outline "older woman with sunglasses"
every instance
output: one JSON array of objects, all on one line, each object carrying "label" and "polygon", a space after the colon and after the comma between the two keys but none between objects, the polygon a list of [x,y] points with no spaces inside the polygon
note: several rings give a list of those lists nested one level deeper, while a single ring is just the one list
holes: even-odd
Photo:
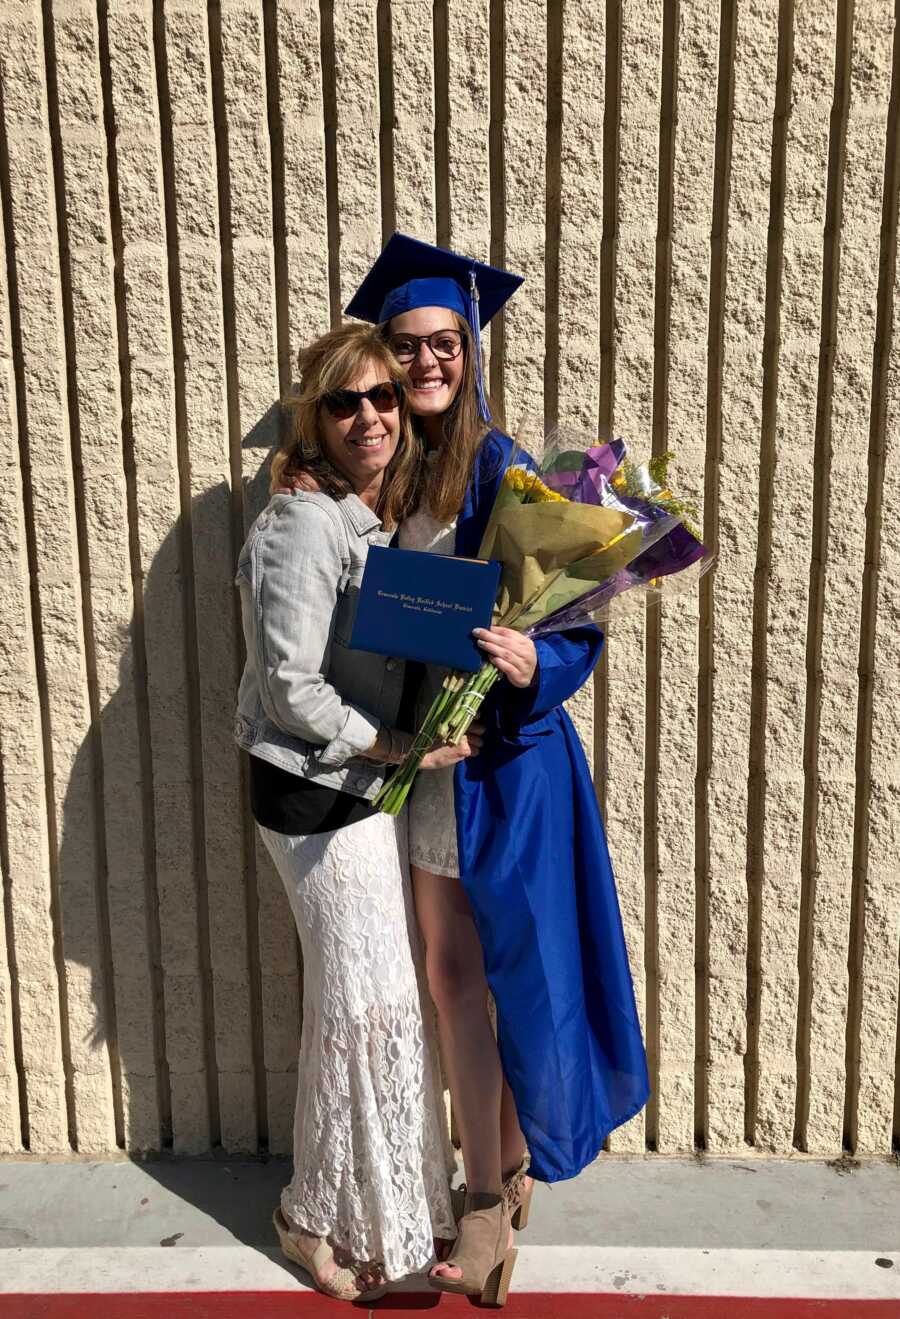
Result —
[{"label": "older woman with sunglasses", "polygon": [[[441,1086],[430,1022],[423,1017],[418,940],[410,886],[404,822],[373,811],[369,803],[392,766],[403,758],[412,738],[399,728],[405,685],[403,663],[347,647],[369,544],[385,544],[419,497],[422,454],[405,406],[403,370],[375,328],[347,324],[318,339],[300,354],[300,391],[288,401],[292,433],[273,462],[273,489],[279,489],[285,467],[311,472],[317,490],[276,493],[254,524],[240,556],[238,574],[247,655],[236,719],[236,738],[248,753],[254,817],[287,891],[304,953],[304,1004],[294,1135],[294,1173],[274,1216],[283,1251],[310,1272],[318,1289],[341,1300],[373,1299],[388,1281],[420,1269],[433,1257],[433,1240],[456,1235],[446,1176],[453,1163],[445,1132]],[[425,769],[449,766],[478,749],[477,734],[460,748],[440,748],[426,756]]]}]

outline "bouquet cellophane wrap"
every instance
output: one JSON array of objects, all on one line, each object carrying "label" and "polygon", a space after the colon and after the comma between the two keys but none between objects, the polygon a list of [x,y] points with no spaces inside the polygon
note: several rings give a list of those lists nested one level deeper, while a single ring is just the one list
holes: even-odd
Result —
[{"label": "bouquet cellophane wrap", "polygon": [[[479,546],[479,558],[501,562],[501,579],[493,618],[494,626],[511,628],[534,638],[581,627],[606,614],[612,602],[626,592],[655,590],[686,567],[711,558],[686,524],[691,506],[680,501],[655,478],[665,474],[669,453],[640,466],[628,461],[623,441],[608,444],[589,444],[584,451],[568,448],[550,461],[542,478],[526,454],[514,455],[497,482],[495,499]],[[435,740],[459,745],[501,672],[487,660],[475,675],[448,674],[417,736],[412,751],[375,800],[389,813],[400,811],[422,758]]]},{"label": "bouquet cellophane wrap", "polygon": [[[479,551],[482,558],[500,560],[502,567],[495,617],[522,632],[554,610],[565,607],[585,594],[591,583],[599,583],[612,576],[634,558],[641,546],[641,535],[629,513],[606,508],[562,502],[523,504],[514,498],[493,515]],[[515,609],[515,618],[506,617]]]}]

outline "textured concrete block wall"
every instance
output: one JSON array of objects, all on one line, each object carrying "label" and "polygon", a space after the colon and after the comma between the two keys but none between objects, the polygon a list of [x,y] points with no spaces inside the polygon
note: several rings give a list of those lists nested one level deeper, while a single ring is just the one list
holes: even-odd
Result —
[{"label": "textured concrete block wall", "polygon": [[509,419],[629,438],[638,452],[676,450],[678,486],[699,501],[718,570],[692,592],[615,625],[594,683],[572,702],[606,816],[653,1077],[649,1108],[610,1140],[612,1151],[887,1153],[898,1147],[898,952],[900,948],[900,533],[900,304],[896,239],[900,172],[900,7],[880,0],[300,0],[6,0],[0,15],[0,540],[6,561],[0,589],[0,1153],[289,1148],[302,988],[295,932],[278,880],[255,838],[230,726],[241,644],[232,579],[235,551],[264,494],[266,459],[298,346],[333,323],[386,236],[396,227],[522,271],[528,282],[487,337],[491,391]]}]

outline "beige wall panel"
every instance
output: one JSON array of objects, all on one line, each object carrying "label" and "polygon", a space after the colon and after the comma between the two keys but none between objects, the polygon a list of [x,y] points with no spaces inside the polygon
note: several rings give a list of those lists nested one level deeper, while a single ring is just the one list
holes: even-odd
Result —
[{"label": "beige wall panel", "polygon": [[[3,1003],[0,1031],[0,1153],[18,1152],[29,1135],[20,1112],[19,1077],[14,1045],[13,986],[17,995],[18,1027],[21,1032],[26,1102],[36,1110],[32,1139],[40,1150],[67,1147],[67,1126],[52,928],[49,913],[50,880],[41,723],[33,640],[20,463],[16,388],[12,352],[6,260],[0,264],[0,542],[8,569],[4,582],[3,608],[0,612],[0,764],[2,771],[4,921],[0,969]],[[6,252],[3,214],[0,210],[0,239]],[[41,1002],[47,1015],[43,1020],[37,1016]],[[46,1038],[37,1032],[46,1025]]]},{"label": "beige wall panel", "polygon": [[546,60],[546,3],[542,0],[505,0],[505,94],[503,140],[505,207],[505,266],[526,279],[505,308],[505,351],[504,390],[507,427],[514,435],[519,421],[526,417],[543,417],[544,321]]},{"label": "beige wall panel", "polygon": [[853,877],[860,600],[865,562],[866,455],[869,440],[870,400],[878,281],[884,140],[889,97],[893,17],[889,8],[872,0],[860,0],[855,9],[850,76],[850,100],[845,152],[830,433],[832,443],[821,652],[822,684],[818,754],[818,796],[815,840],[814,935],[811,963],[810,1092],[806,1147],[811,1152],[828,1152],[840,1146],[843,1124],[850,903]]},{"label": "beige wall panel", "polygon": [[792,1149],[797,1082],[798,958],[803,856],[806,629],[809,589],[809,548],[813,530],[816,408],[828,150],[828,127],[833,91],[835,34],[833,21],[809,5],[794,9],[792,79],[785,149],[780,321],[775,402],[775,472],[772,490],[770,566],[768,592],[763,808],[760,868],[761,890],[759,1056],[755,1141],[763,1149],[782,1152]]},{"label": "beige wall panel", "polygon": [[[96,5],[80,0],[53,7],[61,156],[64,177],[75,377],[75,415],[83,464],[85,538],[90,568],[89,596],[96,707],[100,739],[80,746],[77,757],[89,767],[96,754],[96,772],[102,776],[107,898],[118,1058],[122,1076],[123,1138],[128,1149],[159,1148],[160,1124],[154,1043],[154,997],[147,923],[142,791],[134,664],[130,638],[133,610],[126,487],[121,438],[122,415],[102,86]],[[94,1007],[102,1021],[104,985],[98,979],[93,985]],[[66,939],[66,956],[80,961],[81,951]]]},{"label": "beige wall panel", "polygon": [[[560,81],[559,195],[547,198],[548,236],[547,265],[558,259],[558,358],[546,364],[556,378],[558,443],[565,445],[564,432],[570,428],[580,446],[596,438],[599,412],[599,298],[602,219],[604,67],[604,13],[582,2],[565,7],[555,19],[561,30],[562,61],[556,74]],[[593,759],[594,721],[594,684],[591,680],[566,704],[591,763]],[[550,248],[549,222],[558,208],[560,236],[555,254]]]},{"label": "beige wall panel", "polygon": [[231,485],[225,371],[216,156],[211,93],[206,5],[198,0],[170,0],[166,7],[165,35],[173,144],[173,176],[184,355],[184,435],[190,469],[191,535],[196,616],[205,844],[206,894],[215,1037],[222,1144],[229,1149],[256,1148],[255,1084],[253,1070],[244,873],[243,799],[237,747],[233,740],[231,713],[239,674],[233,567],[236,548],[231,539]]},{"label": "beige wall panel", "polygon": [[[857,1153],[883,1155],[891,1149],[898,1079],[895,1069],[897,1044],[898,950],[900,943],[900,786],[900,707],[895,690],[897,639],[900,634],[900,532],[891,511],[900,507],[900,266],[894,251],[894,270],[886,272],[893,300],[893,318],[885,328],[890,338],[882,347],[888,359],[884,416],[884,470],[879,573],[875,623],[868,848],[864,893],[863,955],[860,990],[861,1001]],[[885,139],[890,151],[890,133]]]},{"label": "beige wall panel", "polygon": [[744,1143],[744,1073],[747,1044],[747,812],[750,739],[753,589],[757,536],[758,449],[762,423],[763,355],[771,143],[777,54],[777,10],[769,4],[749,3],[738,5],[735,42],[731,172],[727,227],[728,252],[724,309],[721,458],[718,475],[719,559],[716,573],[713,631],[715,673],[712,706],[712,763],[709,784],[709,1090],[708,1141],[711,1151],[740,1150]]},{"label": "beige wall panel", "polygon": [[433,125],[434,115],[434,61],[431,0],[393,0],[390,7],[393,90],[393,156],[396,229],[428,242],[435,242],[435,170]]},{"label": "beige wall panel", "polygon": [[[222,8],[222,81],[229,168],[228,197],[231,225],[235,371],[232,426],[242,443],[243,528],[247,528],[264,495],[266,473],[259,470],[277,437],[274,404],[279,392],[271,181],[263,13],[259,0],[229,0]],[[270,1042],[286,1035],[293,1043],[265,1076],[266,1126],[270,1150],[285,1150],[293,1112],[293,1098],[285,1105],[279,1096],[296,1084],[296,1058],[300,1011],[293,920],[282,885],[246,809],[245,823],[251,855],[248,859],[257,893],[256,930],[247,933],[257,944],[262,1039],[255,1042],[265,1070],[271,1055]],[[273,969],[271,946],[273,937],[283,943],[286,953],[284,970]],[[323,271],[318,298],[324,325],[327,321],[327,271]],[[279,8],[282,33],[296,14]],[[318,27],[312,49],[317,50]]]},{"label": "beige wall panel", "polygon": [[[290,328],[290,378],[295,379],[297,350],[329,327],[329,243],[319,6],[311,0],[291,0],[277,9],[278,101],[283,127],[284,175],[284,221],[287,247],[288,287],[280,294],[287,297]],[[301,1017],[301,992],[298,974],[297,938],[292,917],[280,878],[261,840],[257,836],[255,850],[259,904],[259,944],[263,1030],[263,1058],[266,1075],[269,1149],[277,1153],[291,1150],[294,1100]],[[262,489],[257,491],[257,503],[265,500]]]},{"label": "beige wall panel", "polygon": [[[616,620],[608,626],[606,639],[609,703],[607,742],[607,774],[605,822],[611,859],[616,881],[638,1008],[646,1030],[645,902],[643,808],[644,738],[644,688],[643,659],[645,632],[643,612]],[[609,1145],[613,1153],[631,1153],[645,1150],[645,1110],[611,1135]]]},{"label": "beige wall panel", "polygon": [[151,5],[143,0],[124,0],[109,11],[110,73],[122,225],[123,261],[137,511],[136,534],[143,577],[142,615],[145,637],[155,825],[156,881],[159,899],[168,1076],[171,1092],[174,1149],[197,1153],[209,1147],[210,1131],[207,1090],[203,980],[201,976],[195,867],[186,641],[184,633],[184,583],[180,539],[180,505],[166,227]]},{"label": "beige wall panel", "polygon": [[340,306],[343,311],[381,249],[381,190],[379,160],[379,134],[378,61],[375,0],[334,0],[335,52],[335,72],[337,111],[336,144],[340,255]]},{"label": "beige wall panel", "polygon": [[15,1051],[14,1028],[13,985],[11,976],[5,923],[0,928],[0,1154],[16,1153],[22,1151],[22,1129],[20,1117],[20,1099]]},{"label": "beige wall panel", "polygon": [[[290,376],[295,370],[298,350],[329,327],[329,239],[325,178],[325,140],[320,39],[319,5],[313,0],[288,0],[277,5],[277,102],[283,130],[284,180],[284,218],[288,265],[287,311],[290,327]],[[373,51],[369,47],[362,62],[367,62]],[[373,213],[378,214],[377,194]]]},{"label": "beige wall panel", "polygon": [[[490,96],[491,47],[490,42],[490,7],[486,0],[447,0],[448,131],[447,158],[449,200],[449,217],[437,216],[438,232],[446,225],[447,243],[451,249],[487,262],[491,254]],[[486,387],[489,391],[491,330],[489,326],[482,337]]]},{"label": "beige wall panel", "polygon": [[[619,154],[614,312],[615,319],[613,433],[627,440],[630,456],[639,462],[649,456],[652,444],[654,351],[653,344],[662,24],[662,2],[623,4],[620,16]],[[617,621],[609,630],[607,657],[607,822],[612,857],[623,904],[633,974],[646,1030],[649,985],[644,951],[645,931],[644,782],[645,758],[645,618],[642,611]],[[610,1140],[612,1150],[639,1148],[645,1137],[646,1110]]]},{"label": "beige wall panel", "polygon": [[221,7],[222,97],[228,159],[228,177],[219,182],[225,193],[232,231],[222,239],[231,243],[234,297],[235,386],[236,427],[246,451],[244,467],[248,479],[255,477],[257,464],[265,455],[264,444],[249,444],[253,430],[278,396],[277,353],[272,208],[271,147],[268,124],[263,10],[261,0],[225,0]]},{"label": "beige wall panel", "polygon": [[604,25],[602,13],[586,0],[565,6],[562,17],[561,120],[559,280],[559,359],[555,366],[558,376],[559,426],[577,431],[580,436],[596,436],[599,410],[599,337],[600,243],[602,228],[604,73]]},{"label": "beige wall panel", "polygon": [[[694,1090],[696,1042],[695,963],[695,780],[697,769],[698,596],[695,589],[659,606],[660,653],[657,812],[657,896],[659,987],[659,1088],[658,1149],[664,1153],[693,1146],[697,1101]],[[702,508],[705,465],[706,340],[709,312],[709,234],[712,199],[717,87],[714,75],[718,51],[719,5],[708,1],[680,8],[676,50],[675,115],[672,149],[669,339],[667,350],[666,447],[676,454],[672,469],[674,488]]]},{"label": "beige wall panel", "polygon": [[73,1140],[85,1151],[106,1149],[115,1143],[110,1065],[101,1000],[94,989],[103,984],[102,952],[98,938],[96,879],[99,863],[95,809],[93,752],[83,747],[91,731],[73,476],[71,456],[54,184],[43,73],[43,33],[39,5],[23,3],[8,7],[3,75],[11,194],[10,201],[16,256],[36,552],[35,572],[45,688],[53,750],[49,780],[55,817],[51,824],[51,866],[55,867],[65,985],[66,1035]]},{"label": "beige wall panel", "polygon": [[489,6],[486,0],[447,0],[449,137],[448,160],[450,204],[449,227],[449,245],[452,249],[486,261],[490,254],[490,172],[489,149],[490,93],[490,39]]}]

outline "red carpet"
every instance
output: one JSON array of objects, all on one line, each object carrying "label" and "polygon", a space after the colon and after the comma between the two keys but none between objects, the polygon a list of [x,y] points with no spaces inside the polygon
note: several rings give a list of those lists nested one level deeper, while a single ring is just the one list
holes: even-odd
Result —
[{"label": "red carpet", "polygon": [[[165,1292],[157,1293],[54,1294],[50,1295],[0,1294],[0,1319],[327,1319],[345,1313],[406,1314],[440,1310],[441,1319],[470,1316],[481,1307],[464,1298],[430,1293],[398,1293],[371,1305],[348,1306],[317,1295],[277,1292]],[[506,1319],[900,1319],[900,1300],[743,1298],[704,1296],[647,1296],[591,1293],[513,1294],[503,1312]]]}]

